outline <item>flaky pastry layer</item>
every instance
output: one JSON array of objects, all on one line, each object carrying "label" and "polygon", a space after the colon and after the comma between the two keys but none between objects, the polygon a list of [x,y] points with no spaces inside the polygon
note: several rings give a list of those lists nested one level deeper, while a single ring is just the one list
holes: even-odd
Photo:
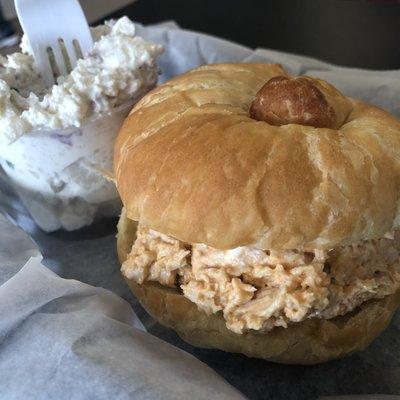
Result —
[{"label": "flaky pastry layer", "polygon": [[[378,237],[398,227],[400,219],[400,164],[399,160],[400,138],[400,123],[388,113],[376,107],[348,98],[345,115],[337,129],[319,128],[294,123],[277,126],[250,118],[249,109],[261,87],[273,77],[288,75],[280,66],[260,63],[236,63],[203,66],[173,79],[153,90],[138,103],[125,121],[116,141],[114,162],[117,187],[129,218],[188,243],[203,243],[219,249],[229,249],[240,246],[253,246],[264,249],[328,249]],[[342,110],[342,97],[328,83],[313,79],[324,91],[325,100],[335,109]]]}]

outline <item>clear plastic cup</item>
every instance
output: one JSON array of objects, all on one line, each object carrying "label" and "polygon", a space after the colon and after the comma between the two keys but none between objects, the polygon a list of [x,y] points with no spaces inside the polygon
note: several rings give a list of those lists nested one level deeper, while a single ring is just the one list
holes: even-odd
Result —
[{"label": "clear plastic cup", "polygon": [[0,143],[0,163],[7,177],[36,223],[47,232],[63,229],[70,231],[89,225],[96,219],[119,215],[121,204],[114,185],[102,175],[102,171],[112,171],[114,142],[123,121],[131,109],[134,102],[130,102],[116,108],[110,113],[97,118],[87,120],[82,127],[51,130],[36,131],[24,135],[11,144]]}]

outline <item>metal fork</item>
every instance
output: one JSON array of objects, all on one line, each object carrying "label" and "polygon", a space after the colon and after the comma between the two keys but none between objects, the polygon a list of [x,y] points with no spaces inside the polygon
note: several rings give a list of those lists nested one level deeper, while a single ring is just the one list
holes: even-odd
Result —
[{"label": "metal fork", "polygon": [[76,66],[77,60],[88,53],[93,48],[93,42],[87,21],[78,0],[15,0],[16,11],[22,28],[28,39],[33,52],[33,56],[39,71],[46,85],[50,88],[55,82],[55,78],[60,75],[65,75]]}]

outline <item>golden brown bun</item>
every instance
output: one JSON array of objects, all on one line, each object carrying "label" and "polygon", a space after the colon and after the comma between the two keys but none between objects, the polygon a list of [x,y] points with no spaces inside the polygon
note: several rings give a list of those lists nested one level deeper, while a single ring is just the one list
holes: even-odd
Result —
[{"label": "golden brown bun", "polygon": [[[150,282],[140,285],[131,280],[126,280],[129,286],[144,308],[160,323],[176,331],[182,339],[195,346],[209,348],[215,348],[230,352],[242,353],[250,357],[260,358],[280,363],[295,364],[315,364],[342,357],[346,355],[366,348],[386,327],[400,302],[400,292],[382,299],[367,302],[355,312],[329,320],[317,319],[311,319],[291,325],[287,328],[276,328],[267,333],[250,332],[240,335],[234,333],[226,328],[225,321],[220,313],[208,316],[198,309],[196,305],[182,295],[179,291]],[[118,253],[121,263],[125,260],[135,238],[135,223],[127,219],[123,212],[118,227]]]},{"label": "golden brown bun", "polygon": [[[382,236],[394,227],[399,200],[400,123],[386,112],[376,107],[348,99],[349,114],[345,123],[337,130],[292,124],[276,126],[249,118],[249,107],[259,89],[272,77],[286,75],[279,65],[241,63],[204,66],[177,77],[153,90],[138,103],[124,123],[117,140],[115,152],[115,173],[118,189],[129,217],[161,232],[190,243],[204,243],[215,248],[227,249],[250,244],[262,249],[329,248]],[[335,97],[329,98],[329,89],[322,93],[333,108],[339,109]],[[314,80],[319,88],[329,87],[322,81]]]}]

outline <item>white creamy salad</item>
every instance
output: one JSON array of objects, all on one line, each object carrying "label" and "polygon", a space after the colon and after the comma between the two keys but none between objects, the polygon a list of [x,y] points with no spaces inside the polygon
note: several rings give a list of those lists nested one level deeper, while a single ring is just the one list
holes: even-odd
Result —
[{"label": "white creamy salad", "polygon": [[22,39],[21,51],[5,57],[0,56],[0,132],[10,141],[14,141],[22,135],[28,132],[46,129],[55,129],[81,125],[85,119],[106,113],[131,99],[139,98],[155,85],[158,72],[154,59],[163,52],[162,47],[135,36],[135,25],[126,16],[120,19],[108,21],[104,24],[91,29],[95,43],[91,52],[84,58],[78,61],[77,65],[68,76],[59,77],[56,84],[51,89],[46,88],[36,68],[27,39]]},{"label": "white creamy salad", "polygon": [[125,118],[134,104],[156,85],[158,74],[156,59],[163,51],[162,46],[151,43],[135,35],[135,25],[126,16],[91,29],[95,44],[91,52],[79,61],[69,75],[57,78],[57,83],[48,89],[42,80],[36,67],[26,37],[22,40],[21,51],[5,57],[0,56],[0,177],[4,174],[37,224],[45,231],[54,231],[59,229],[74,230],[90,224],[96,219],[119,215],[120,201],[113,183],[104,179],[104,171],[112,171],[114,141]]}]

